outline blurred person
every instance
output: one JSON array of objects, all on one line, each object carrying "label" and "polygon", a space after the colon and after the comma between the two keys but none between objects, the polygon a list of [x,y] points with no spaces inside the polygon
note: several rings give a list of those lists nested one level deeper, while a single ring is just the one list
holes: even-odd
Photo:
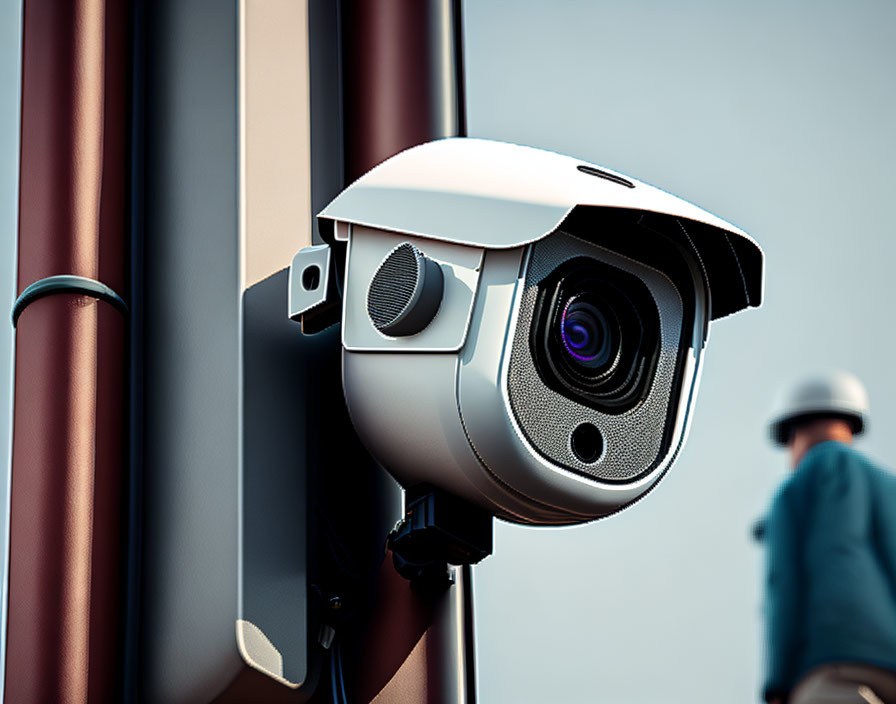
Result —
[{"label": "blurred person", "polygon": [[869,399],[860,381],[848,373],[835,373],[802,382],[784,396],[770,426],[773,442],[788,449],[792,473],[775,494],[762,534],[767,556],[765,607],[767,666],[763,695],[767,703],[786,704],[896,704],[896,476],[876,466],[852,447],[854,437],[866,429]]}]

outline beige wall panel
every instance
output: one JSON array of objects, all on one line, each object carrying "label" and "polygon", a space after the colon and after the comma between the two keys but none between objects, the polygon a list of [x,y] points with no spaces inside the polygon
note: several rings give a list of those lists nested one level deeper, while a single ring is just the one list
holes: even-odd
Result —
[{"label": "beige wall panel", "polygon": [[295,252],[311,243],[309,56],[308,47],[308,0],[242,0],[241,73],[240,98],[241,162],[241,282],[243,290],[289,265]]}]

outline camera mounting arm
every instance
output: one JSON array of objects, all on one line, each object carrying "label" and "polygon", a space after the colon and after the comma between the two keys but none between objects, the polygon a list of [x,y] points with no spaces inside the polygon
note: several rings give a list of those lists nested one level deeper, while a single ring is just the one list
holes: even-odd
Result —
[{"label": "camera mounting arm", "polygon": [[453,582],[447,565],[475,565],[493,552],[493,516],[486,511],[428,485],[418,485],[407,490],[405,495],[406,507],[405,515],[396,525],[388,537],[387,545],[393,554],[393,563],[398,573],[411,582],[412,588],[424,593],[434,593],[448,587]]}]

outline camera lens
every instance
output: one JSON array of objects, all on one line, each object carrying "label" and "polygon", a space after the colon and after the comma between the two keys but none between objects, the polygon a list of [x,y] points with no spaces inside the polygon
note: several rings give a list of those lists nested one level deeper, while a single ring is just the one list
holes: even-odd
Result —
[{"label": "camera lens", "polygon": [[559,322],[561,330],[560,334],[564,347],[570,358],[583,367],[591,369],[604,366],[611,357],[615,341],[607,317],[593,304],[579,298],[572,298],[566,304]]},{"label": "camera lens", "polygon": [[532,346],[537,369],[545,383],[569,397],[606,412],[619,414],[634,406],[645,396],[656,365],[659,347],[659,320],[657,307],[644,283],[634,275],[593,259],[582,257],[567,262],[544,279],[540,285],[533,329]]}]

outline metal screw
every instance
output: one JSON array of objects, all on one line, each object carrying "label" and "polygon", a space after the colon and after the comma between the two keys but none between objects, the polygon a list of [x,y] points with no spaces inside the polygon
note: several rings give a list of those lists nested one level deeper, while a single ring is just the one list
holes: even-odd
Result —
[{"label": "metal screw", "polygon": [[343,602],[342,598],[338,596],[334,596],[329,600],[328,604],[330,609],[334,611],[340,610],[343,606]]}]

